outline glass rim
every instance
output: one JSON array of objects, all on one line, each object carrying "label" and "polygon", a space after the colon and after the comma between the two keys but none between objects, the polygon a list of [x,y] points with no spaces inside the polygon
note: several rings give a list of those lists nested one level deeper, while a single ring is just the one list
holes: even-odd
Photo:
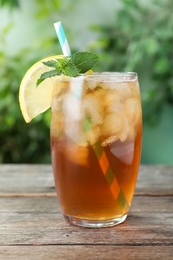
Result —
[{"label": "glass rim", "polygon": [[81,74],[77,77],[84,77],[89,80],[90,79],[94,80],[94,78],[98,80],[98,78],[101,78],[102,81],[111,82],[115,79],[117,80],[115,81],[124,82],[134,81],[138,80],[138,74],[135,72],[94,72],[90,74]]},{"label": "glass rim", "polygon": [[59,81],[72,81],[85,80],[89,80],[105,82],[115,82],[119,83],[124,82],[133,82],[138,80],[138,76],[137,72],[92,72],[90,73],[82,73],[75,77],[73,77],[65,76],[65,78],[61,78],[61,76],[59,77]]},{"label": "glass rim", "polygon": [[122,71],[102,71],[104,72],[100,71],[102,72],[94,72],[90,74],[87,75],[92,75],[107,74],[112,74],[117,76],[118,75],[124,75],[122,74],[127,75],[137,75],[137,72],[129,71],[125,72],[127,71],[123,72],[124,71],[120,72]]}]

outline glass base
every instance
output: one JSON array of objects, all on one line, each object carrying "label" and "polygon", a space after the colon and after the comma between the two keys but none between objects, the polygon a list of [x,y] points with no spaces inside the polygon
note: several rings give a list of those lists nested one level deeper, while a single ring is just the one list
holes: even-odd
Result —
[{"label": "glass base", "polygon": [[120,217],[115,218],[106,220],[91,220],[81,219],[73,217],[66,215],[64,215],[65,220],[69,223],[76,226],[91,228],[98,228],[111,227],[119,224],[123,222],[124,222],[127,217],[127,214]]}]

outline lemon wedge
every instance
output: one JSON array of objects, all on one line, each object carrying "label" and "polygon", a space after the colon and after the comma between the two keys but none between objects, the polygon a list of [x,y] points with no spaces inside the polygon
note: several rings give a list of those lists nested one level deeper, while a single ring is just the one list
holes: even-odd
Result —
[{"label": "lemon wedge", "polygon": [[43,64],[43,61],[47,61],[50,60],[63,58],[63,55],[55,55],[57,56],[53,56],[47,57],[37,62],[32,66],[29,69],[24,76],[21,82],[19,90],[19,101],[22,114],[26,122],[28,123],[34,118],[41,113],[47,110],[51,106],[52,96],[53,90],[56,83],[58,77],[53,77],[45,79],[38,87],[36,87],[36,83],[39,78],[40,78],[41,74],[48,71],[53,69]]}]

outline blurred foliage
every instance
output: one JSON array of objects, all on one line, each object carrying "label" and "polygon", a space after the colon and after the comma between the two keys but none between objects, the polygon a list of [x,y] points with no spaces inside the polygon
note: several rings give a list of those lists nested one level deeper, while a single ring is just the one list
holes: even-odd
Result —
[{"label": "blurred foliage", "polygon": [[0,0],[0,7],[6,6],[7,7],[11,9],[18,8],[19,6],[19,1],[17,0]]},{"label": "blurred foliage", "polygon": [[165,103],[173,105],[173,74],[172,70],[173,66],[173,17],[172,13],[173,7],[173,1],[169,0],[146,1],[132,0],[123,0],[121,9],[115,14],[115,19],[114,23],[106,25],[105,23],[101,26],[93,26],[92,29],[100,33],[99,39],[91,44],[90,48],[102,56],[102,63],[99,69],[106,71],[134,71],[138,72],[142,95],[143,113],[144,123],[155,124],[158,122],[161,111]]},{"label": "blurred foliage", "polygon": [[[60,53],[61,49],[57,43],[57,38],[55,33],[54,37],[43,40],[39,44],[37,43],[26,49],[22,49],[16,56],[10,56],[3,51],[0,51],[0,130],[0,163],[50,163],[50,143],[49,139],[50,111],[48,111],[34,119],[31,123],[26,124],[23,118],[20,110],[18,98],[19,86],[22,78],[29,67],[42,58],[56,53]],[[60,1],[50,1],[42,0],[44,1],[35,0],[36,5],[35,18],[44,21],[56,16],[59,10],[63,11],[61,8]],[[13,24],[10,23],[6,25],[0,33],[1,43],[6,44],[6,37],[13,27]],[[20,7],[20,1],[12,1],[7,0],[0,3],[12,11],[18,7]],[[71,9],[71,4],[65,7]]]},{"label": "blurred foliage", "polygon": [[[11,59],[11,57],[7,57],[4,53],[0,52],[0,73],[1,77],[0,88],[0,126],[0,142],[1,146],[0,155],[0,162],[7,163],[11,162],[15,163],[26,162],[30,162],[34,163],[38,162],[45,162],[50,160],[48,155],[49,147],[49,119],[47,119],[48,115],[46,113],[43,118],[43,116],[38,117],[35,121],[27,125],[22,118],[21,113],[19,106],[18,97],[19,83],[22,77],[21,67],[27,70],[29,66],[33,63],[29,58],[27,61],[27,51],[24,51]],[[23,58],[25,55],[25,59]]]},{"label": "blurred foliage", "polygon": [[[137,71],[141,87],[144,119],[144,124],[148,123],[153,124],[157,122],[164,103],[173,105],[173,75],[172,71],[173,63],[173,18],[172,14],[173,6],[173,1],[169,0],[153,0],[149,1],[135,0],[121,0],[121,7],[115,14],[115,21],[111,24],[95,25],[90,29],[96,31],[99,36],[97,41],[92,42],[88,48],[93,51],[100,54],[101,60],[96,69],[103,71]],[[24,74],[32,64],[43,57],[60,52],[60,47],[58,47],[56,35],[30,47],[22,50],[16,55],[10,58],[7,53],[0,51],[0,147],[0,163],[50,163],[49,134],[49,130],[50,110],[35,119],[29,124],[26,124],[23,119],[19,108],[18,97],[19,84]],[[35,19],[52,23],[57,20],[57,12],[60,11],[62,16],[64,12],[72,11],[75,1],[67,1],[62,4],[62,0],[53,0],[49,1],[45,0],[34,0],[36,5]],[[4,8],[15,9],[20,7],[20,1],[14,0],[1,0],[1,6]],[[9,23],[0,34],[1,42],[5,45],[6,38],[13,25]],[[70,29],[66,28],[69,40],[72,37]]]}]

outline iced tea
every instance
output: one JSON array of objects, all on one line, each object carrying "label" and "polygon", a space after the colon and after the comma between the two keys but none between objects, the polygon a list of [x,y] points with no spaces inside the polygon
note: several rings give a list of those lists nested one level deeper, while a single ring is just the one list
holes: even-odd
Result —
[{"label": "iced tea", "polygon": [[127,215],[133,196],[136,183],[140,159],[142,131],[142,119],[140,95],[137,73],[105,73],[95,74],[88,75],[82,75],[76,78],[71,78],[63,76],[59,79],[55,88],[52,103],[51,128],[51,152],[53,169],[57,195],[64,215],[67,220],[73,224],[90,227],[97,227],[112,226],[124,221]]}]

